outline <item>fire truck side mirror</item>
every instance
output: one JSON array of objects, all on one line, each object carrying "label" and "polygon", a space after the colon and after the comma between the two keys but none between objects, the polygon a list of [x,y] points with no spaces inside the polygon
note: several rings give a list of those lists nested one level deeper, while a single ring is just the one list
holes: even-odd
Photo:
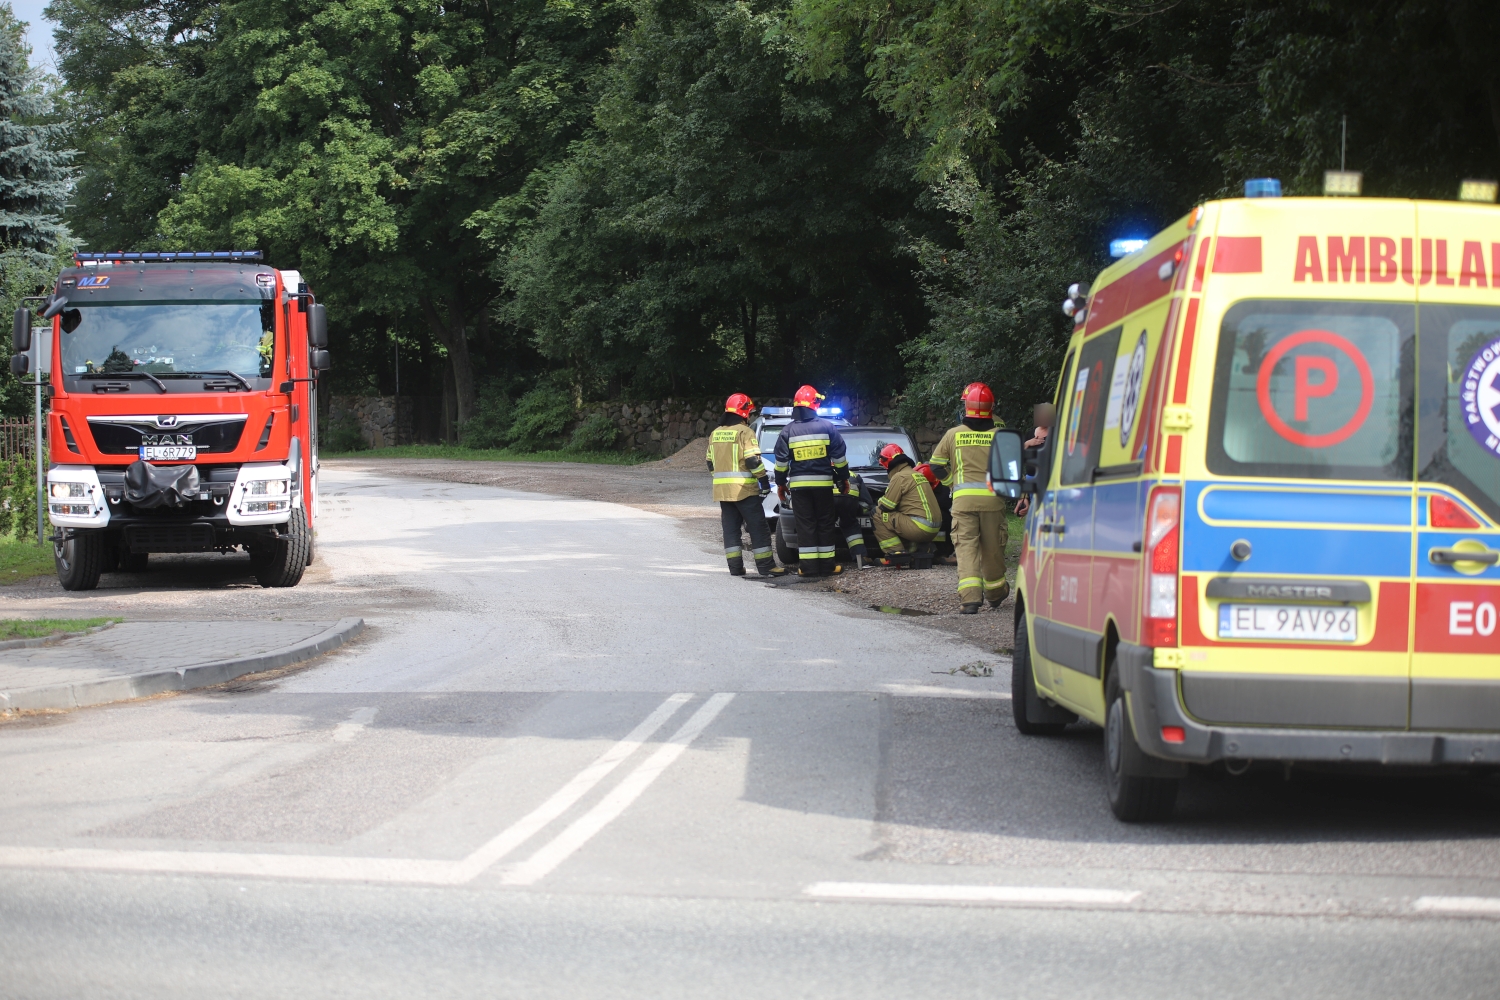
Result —
[{"label": "fire truck side mirror", "polygon": [[331,369],[331,360],[329,352],[325,349],[312,351],[311,358],[311,366],[314,371],[325,371]]},{"label": "fire truck side mirror", "polygon": [[32,320],[31,309],[23,307],[17,309],[14,315],[13,333],[12,340],[13,351],[19,354],[31,350]]},{"label": "fire truck side mirror", "polygon": [[29,370],[29,356],[23,353],[17,353],[12,356],[10,366],[12,374],[19,377],[27,374]]},{"label": "fire truck side mirror", "polygon": [[313,349],[323,349],[327,347],[327,324],[326,309],[324,305],[314,303],[307,308],[307,325],[309,344]]}]

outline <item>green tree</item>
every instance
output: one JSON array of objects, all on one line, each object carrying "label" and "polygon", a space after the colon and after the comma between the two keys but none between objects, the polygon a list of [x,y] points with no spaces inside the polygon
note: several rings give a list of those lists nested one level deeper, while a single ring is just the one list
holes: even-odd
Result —
[{"label": "green tree", "polygon": [[776,2],[659,2],[642,3],[615,54],[595,112],[596,131],[548,178],[536,225],[502,265],[514,298],[504,316],[530,330],[544,355],[590,371],[596,382],[614,379],[640,392],[716,390],[733,380],[786,391],[808,378],[867,392],[889,388],[900,372],[896,347],[926,321],[908,260],[900,257],[907,230],[928,231],[932,219],[914,206],[922,188],[912,178],[919,146],[906,140],[854,81],[793,79],[798,53],[784,32],[785,7]]},{"label": "green tree", "polygon": [[164,247],[259,246],[283,267],[298,266],[341,317],[420,323],[445,350],[457,388],[459,420],[469,420],[477,397],[473,345],[488,342],[488,319],[500,289],[490,273],[494,242],[508,239],[526,205],[518,196],[535,168],[562,156],[591,110],[590,85],[625,10],[613,1],[488,3],[477,0],[308,0],[297,5],[265,0],[56,0],[48,11],[62,23],[58,48],[86,152],[85,171],[71,218],[86,243]]}]

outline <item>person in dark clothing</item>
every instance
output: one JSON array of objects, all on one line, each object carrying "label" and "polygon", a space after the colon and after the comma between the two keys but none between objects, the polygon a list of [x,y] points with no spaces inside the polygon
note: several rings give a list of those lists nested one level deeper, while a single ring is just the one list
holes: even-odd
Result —
[{"label": "person in dark clothing", "polygon": [[813,386],[803,385],[794,395],[793,421],[783,427],[775,444],[775,479],[784,501],[789,495],[798,534],[799,576],[832,576],[843,571],[836,562],[837,516],[834,499],[835,487],[847,485],[849,474],[845,444],[835,425],[817,414],[817,402],[824,398]]}]

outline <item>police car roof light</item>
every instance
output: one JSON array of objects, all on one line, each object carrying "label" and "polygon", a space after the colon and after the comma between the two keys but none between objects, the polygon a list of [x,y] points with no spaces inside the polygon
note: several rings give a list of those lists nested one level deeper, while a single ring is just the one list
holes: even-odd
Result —
[{"label": "police car roof light", "polygon": [[792,407],[769,406],[760,408],[762,416],[790,416],[792,413]]},{"label": "police car roof light", "polygon": [[80,264],[103,262],[167,262],[191,260],[206,260],[256,262],[262,262],[265,256],[261,250],[246,250],[244,251],[191,251],[169,252],[78,252],[74,254],[75,261]]},{"label": "police car roof light", "polygon": [[816,412],[821,416],[842,416],[842,409],[839,407],[819,407]]}]

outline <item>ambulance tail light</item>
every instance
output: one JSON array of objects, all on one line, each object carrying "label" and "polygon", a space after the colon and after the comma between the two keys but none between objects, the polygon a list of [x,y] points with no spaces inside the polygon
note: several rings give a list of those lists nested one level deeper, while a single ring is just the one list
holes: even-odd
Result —
[{"label": "ambulance tail light", "polygon": [[1442,495],[1431,495],[1429,503],[1429,526],[1436,528],[1447,528],[1468,529],[1482,527],[1477,519],[1454,500]]},{"label": "ambulance tail light", "polygon": [[1177,645],[1178,580],[1181,498],[1180,487],[1161,487],[1153,492],[1149,502],[1146,529],[1145,603],[1141,642],[1148,647],[1172,647]]}]

